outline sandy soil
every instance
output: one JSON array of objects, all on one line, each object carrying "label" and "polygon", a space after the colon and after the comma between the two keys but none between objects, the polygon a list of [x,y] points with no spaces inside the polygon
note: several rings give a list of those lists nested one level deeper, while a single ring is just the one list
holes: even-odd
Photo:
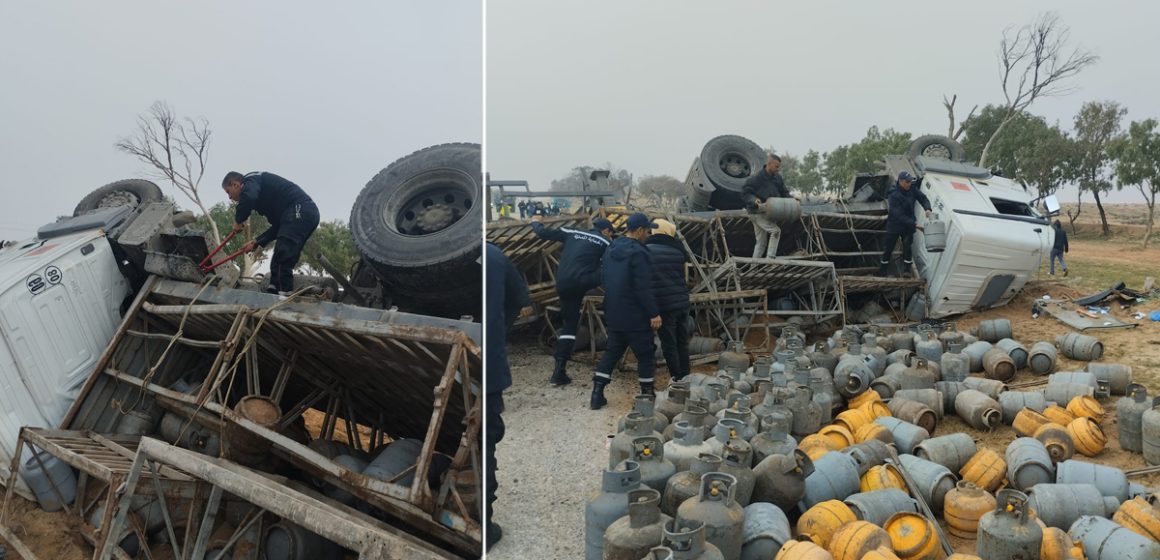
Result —
[{"label": "sandy soil", "polygon": [[[631,397],[637,389],[634,373],[618,373],[607,391],[611,405],[600,411],[588,411],[586,404],[591,385],[591,364],[584,363],[572,365],[573,385],[555,389],[546,384],[553,364],[550,356],[527,337],[510,346],[514,385],[505,395],[507,436],[498,449],[500,496],[496,504],[495,519],[504,529],[504,539],[489,552],[489,557],[501,560],[538,557],[575,558],[583,554],[584,503],[599,486],[600,474],[607,461],[606,440],[614,431],[617,418],[631,409]],[[960,318],[959,330],[970,330],[982,320],[1005,317],[1011,320],[1015,337],[1029,346],[1035,341],[1050,340],[1072,329],[1048,316],[1032,319],[1030,312],[1032,299],[1048,294],[1055,299],[1079,295],[1063,281],[1033,283],[1009,306]],[[1147,386],[1151,395],[1160,393],[1160,324],[1144,321],[1137,329],[1097,332],[1105,347],[1104,361],[1132,364],[1134,380]],[[1090,460],[1126,469],[1146,466],[1141,455],[1124,451],[1118,446],[1114,398],[1102,401],[1107,413],[1101,425],[1109,440],[1106,448],[1098,457]],[[1007,426],[989,433],[973,430],[957,418],[950,415],[939,424],[934,435],[968,432],[984,446],[1001,453],[1016,434]],[[1121,252],[1077,246],[1071,250],[1092,259],[1135,262],[1134,249]],[[974,542],[951,537],[956,551],[974,553]],[[1058,371],[1081,369],[1082,364],[1061,357]],[[1151,487],[1160,486],[1160,474],[1132,479]],[[1160,309],[1160,300],[1141,305],[1138,310]],[[1024,371],[1012,383],[1032,380],[1034,376]],[[658,376],[661,388],[668,382],[663,370]]]}]

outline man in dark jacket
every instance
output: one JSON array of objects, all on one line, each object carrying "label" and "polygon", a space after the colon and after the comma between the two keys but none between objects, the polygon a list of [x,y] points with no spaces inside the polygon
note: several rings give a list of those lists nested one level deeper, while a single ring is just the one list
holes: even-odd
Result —
[{"label": "man in dark jacket", "polygon": [[885,249],[880,262],[879,276],[886,276],[895,244],[901,239],[904,274],[908,275],[913,263],[912,253],[913,237],[916,230],[922,230],[923,226],[917,224],[914,209],[915,202],[920,203],[928,219],[931,213],[931,206],[927,197],[914,185],[915,177],[904,170],[899,174],[897,182],[888,190],[888,213],[886,229]]},{"label": "man in dark jacket", "polygon": [[776,256],[781,230],[777,224],[765,217],[758,206],[771,197],[792,198],[779,172],[781,164],[780,156],[770,153],[765,165],[744,184],[741,197],[754,227],[756,242],[752,258],[772,258]]},{"label": "man in dark jacket", "polygon": [[293,269],[297,264],[306,241],[318,226],[320,218],[318,208],[310,197],[295,183],[269,172],[253,172],[245,175],[232,171],[223,178],[222,185],[231,201],[237,202],[233,231],[239,232],[254,211],[268,219],[270,228],[242,247],[248,253],[264,247],[272,241],[277,241],[270,262],[270,282],[266,291],[285,295],[293,291]]},{"label": "man in dark jacket", "polygon": [[687,322],[690,305],[689,290],[685,276],[685,265],[688,260],[684,247],[676,238],[677,227],[669,221],[657,219],[653,233],[645,242],[653,264],[653,288],[662,323],[658,333],[664,357],[672,380],[680,380],[690,373]]},{"label": "man in dark jacket", "polygon": [[1068,268],[1064,259],[1064,254],[1069,251],[1069,247],[1067,235],[1062,227],[1061,223],[1058,219],[1053,221],[1052,226],[1054,234],[1053,248],[1050,253],[1050,258],[1049,275],[1055,276],[1055,262],[1058,258],[1064,276],[1068,276]]},{"label": "man in dark jacket", "polygon": [[539,238],[564,243],[559,267],[556,273],[556,290],[559,297],[563,324],[558,336],[555,352],[555,367],[549,382],[554,386],[566,385],[572,381],[565,370],[574,348],[582,301],[586,293],[600,285],[600,269],[601,261],[612,237],[612,225],[606,218],[593,219],[593,227],[590,231],[571,228],[549,228],[541,223],[543,216],[532,216],[532,230]]},{"label": "man in dark jacket", "polygon": [[503,391],[513,385],[506,350],[509,326],[517,316],[530,316],[533,312],[526,285],[520,274],[498,247],[488,242],[486,246],[486,299],[487,303],[485,360],[486,364],[486,374],[483,381],[486,397],[484,410],[486,429],[486,493],[487,503],[486,520],[487,526],[486,543],[487,549],[502,538],[502,529],[492,521],[492,514],[497,488],[495,452],[497,444],[504,438],[505,426],[501,415],[503,411]]},{"label": "man in dark jacket", "polygon": [[522,200],[517,204],[520,219],[526,219],[526,202]]},{"label": "man in dark jacket", "polygon": [[655,368],[654,331],[661,327],[662,322],[653,291],[653,269],[650,255],[643,243],[655,226],[644,213],[635,213],[627,219],[626,234],[611,243],[604,257],[602,278],[605,291],[603,306],[608,339],[606,349],[599,362],[594,374],[590,408],[596,411],[608,403],[602,391],[611,380],[611,373],[627,349],[631,348],[637,361],[641,394],[653,395],[653,376]]}]

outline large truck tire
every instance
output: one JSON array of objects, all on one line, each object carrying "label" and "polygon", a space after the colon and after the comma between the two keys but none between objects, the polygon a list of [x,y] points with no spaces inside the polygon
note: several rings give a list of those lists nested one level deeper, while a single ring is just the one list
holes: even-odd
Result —
[{"label": "large truck tire", "polygon": [[456,318],[467,314],[479,319],[482,305],[482,269],[479,262],[482,248],[482,214],[483,194],[480,145],[472,143],[450,143],[425,148],[392,163],[373,178],[359,195],[352,209],[350,228],[358,250],[376,273],[395,305],[405,311]]},{"label": "large truck tire", "polygon": [[724,135],[713,138],[704,145],[700,157],[701,170],[711,183],[718,188],[737,192],[741,191],[747,179],[759,171],[767,159],[767,154],[759,145],[744,137],[733,135]]},{"label": "large truck tire", "polygon": [[687,200],[688,206],[691,211],[705,211],[710,210],[710,198],[715,189],[714,185],[708,180],[700,166],[700,159],[696,158],[687,176],[686,181]]},{"label": "large truck tire", "polygon": [[161,201],[163,197],[161,189],[151,181],[139,179],[126,179],[113,182],[98,188],[86,195],[77,205],[74,210],[73,216],[78,216],[98,209],[121,206],[139,207],[149,203]]},{"label": "large truck tire", "polygon": [[963,162],[966,158],[965,148],[957,141],[942,135],[923,135],[912,141],[908,148],[906,155],[911,162],[918,156],[923,156],[942,159],[946,159],[957,162]]}]

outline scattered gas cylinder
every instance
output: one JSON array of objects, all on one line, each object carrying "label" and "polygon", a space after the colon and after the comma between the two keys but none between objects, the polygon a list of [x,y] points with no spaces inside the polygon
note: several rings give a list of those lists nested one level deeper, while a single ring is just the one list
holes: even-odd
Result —
[{"label": "scattered gas cylinder", "polygon": [[655,422],[653,418],[634,411],[629,413],[623,418],[624,424],[624,429],[612,439],[609,452],[609,465],[612,466],[631,457],[633,450],[633,442],[636,438],[650,436],[660,439],[662,435],[653,429]]},{"label": "scattered gas cylinder", "polygon": [[[851,434],[856,433],[859,428],[873,421],[877,416],[870,413],[860,408],[851,408],[841,413],[836,416],[833,423],[844,428]],[[873,404],[872,402],[867,404]]]},{"label": "scattered gas cylinder", "polygon": [[1032,488],[1027,492],[1029,506],[1046,526],[1062,529],[1070,526],[1083,515],[1096,515],[1102,517],[1109,517],[1119,508],[1119,500],[1102,495],[1095,486],[1088,484],[1063,484],[1043,483]]},{"label": "scattered gas cylinder", "polygon": [[745,351],[743,342],[737,341],[730,344],[728,349],[724,351],[719,355],[718,362],[718,366],[723,369],[733,367],[743,371],[750,367],[750,357]]},{"label": "scattered gas cylinder", "polygon": [[704,431],[698,427],[694,427],[687,422],[678,422],[674,424],[676,435],[673,439],[664,443],[664,454],[674,465],[678,472],[688,470],[690,463],[702,453],[711,453],[711,446],[704,441]]},{"label": "scattered gas cylinder", "polygon": [[993,399],[997,399],[1000,394],[1008,389],[1003,381],[974,376],[970,376],[963,380],[966,389],[976,390],[983,393]]},{"label": "scattered gas cylinder", "polygon": [[665,525],[662,535],[662,546],[667,547],[680,554],[674,558],[696,560],[724,560],[724,554],[714,545],[707,542],[705,524],[700,521],[675,518]]},{"label": "scattered gas cylinder", "polygon": [[956,433],[927,439],[915,447],[914,456],[942,465],[953,472],[959,472],[978,451],[975,441],[970,435],[962,433]]},{"label": "scattered gas cylinder", "polygon": [[609,469],[604,472],[601,490],[595,493],[587,502],[585,513],[585,560],[601,560],[603,556],[604,535],[607,528],[619,518],[627,515],[629,507],[628,500],[628,493],[640,487],[640,474],[638,465],[631,461],[625,461],[618,470]]},{"label": "scattered gas cylinder", "polygon": [[944,505],[944,519],[947,523],[948,529],[952,534],[961,538],[976,539],[979,521],[984,514],[995,509],[997,504],[995,497],[985,490],[966,480],[957,482],[956,488],[948,493]]},{"label": "scattered gas cylinder", "polygon": [[1011,324],[1009,319],[1001,318],[1003,319],[985,320],[981,321],[977,327],[970,332],[980,340],[994,343],[1004,339],[1008,339],[1012,337],[1012,333]]},{"label": "scattered gas cylinder", "polygon": [[1050,374],[1054,370],[1057,358],[1056,349],[1050,342],[1037,342],[1031,346],[1028,358],[1028,366],[1032,373],[1040,375]]},{"label": "scattered gas cylinder", "polygon": [[795,450],[791,455],[770,455],[753,468],[755,483],[752,498],[755,502],[771,502],[784,510],[792,509],[804,497],[806,489],[806,481],[815,471],[815,464],[803,450]]},{"label": "scattered gas cylinder", "polygon": [[883,417],[875,420],[875,423],[879,424],[890,430],[896,447],[903,453],[912,453],[915,447],[930,437],[929,432],[925,429],[919,426],[894,417]]},{"label": "scattered gas cylinder", "polygon": [[841,450],[855,443],[853,434],[843,426],[835,424],[831,424],[822,427],[817,433],[823,437],[827,438],[832,443],[832,447],[836,450]]},{"label": "scattered gas cylinder", "polygon": [[1005,391],[999,395],[998,401],[1003,415],[1003,422],[1007,424],[1013,424],[1015,418],[1020,411],[1025,408],[1029,408],[1034,411],[1041,412],[1047,407],[1047,402],[1042,392],[1036,391]]},{"label": "scattered gas cylinder", "polygon": [[796,530],[799,536],[808,538],[815,544],[823,548],[827,547],[838,529],[849,523],[857,521],[857,518],[853,512],[844,502],[835,499],[821,502],[806,510],[797,521]]},{"label": "scattered gas cylinder", "polygon": [[1073,440],[1066,428],[1054,423],[1050,423],[1040,426],[1032,436],[1041,442],[1047,450],[1053,462],[1057,463],[1071,459],[1075,452],[1075,445]]},{"label": "scattered gas cylinder", "polygon": [[[657,402],[654,408],[656,412],[662,414],[667,418],[670,424],[673,417],[684,411],[687,398],[690,396],[690,389],[687,383],[683,382],[674,382],[669,387],[667,391],[667,398],[662,399]],[[657,431],[663,431],[660,427]]]},{"label": "scattered gas cylinder", "polygon": [[1071,538],[1081,543],[1089,560],[1154,560],[1160,557],[1160,544],[1134,532],[1108,519],[1092,516],[1083,516],[1070,527],[1068,533]]},{"label": "scattered gas cylinder", "polygon": [[1054,467],[1049,454],[1042,442],[1030,437],[1020,437],[1011,442],[1007,448],[1005,458],[1007,465],[1007,479],[1013,488],[1024,491],[1029,489],[1038,484],[1051,483],[1055,477]]},{"label": "scattered gas cylinder", "polygon": [[812,400],[812,390],[807,387],[798,386],[795,393],[795,397],[788,402],[789,407],[793,415],[793,423],[790,432],[796,437],[802,437],[817,432],[821,425],[821,409],[818,403]]},{"label": "scattered gas cylinder", "polygon": [[957,415],[974,428],[982,430],[990,430],[1002,425],[1002,413],[998,402],[980,391],[969,389],[959,393],[956,398],[955,407]]},{"label": "scattered gas cylinder", "polygon": [[857,443],[862,443],[871,440],[877,440],[887,444],[893,444],[894,442],[892,433],[884,426],[873,422],[861,427],[855,435],[855,439]]},{"label": "scattered gas cylinder", "polygon": [[876,525],[881,526],[894,514],[901,511],[910,512],[919,512],[919,506],[917,501],[909,496],[905,491],[894,488],[884,489],[857,493],[847,497],[844,501],[859,519]]},{"label": "scattered gas cylinder", "polygon": [[1104,419],[1105,411],[1101,404],[1094,397],[1086,396],[1079,396],[1072,399],[1067,405],[1067,410],[1078,417],[1086,417],[1094,420],[1097,424]]},{"label": "scattered gas cylinder", "polygon": [[1119,508],[1112,517],[1112,520],[1130,530],[1155,542],[1160,542],[1160,510],[1154,504],[1154,499],[1148,499],[1138,496],[1123,502]]},{"label": "scattered gas cylinder", "polygon": [[1102,452],[1107,442],[1106,436],[1096,422],[1089,418],[1083,417],[1074,420],[1066,426],[1067,431],[1075,444],[1075,450],[1086,456],[1093,457]]},{"label": "scattered gas cylinder", "polygon": [[1052,422],[1065,426],[1066,426],[1076,419],[1075,416],[1064,408],[1057,405],[1050,405],[1044,409],[1043,414],[1046,417]]},{"label": "scattered gas cylinder", "polygon": [[976,453],[959,472],[962,478],[989,492],[995,492],[1002,484],[1006,477],[1007,465],[1004,457],[989,448],[980,448]]},{"label": "scattered gas cylinder", "polygon": [[829,452],[837,450],[831,448],[832,444],[830,440],[818,434],[812,434],[803,438],[798,444],[798,448],[807,454],[812,460],[816,461]]},{"label": "scattered gas cylinder", "polygon": [[722,457],[723,461],[719,471],[736,477],[736,482],[733,493],[735,501],[742,507],[749,504],[755,487],[756,475],[752,469],[752,451],[749,445],[741,440],[735,439],[729,441],[723,448]]},{"label": "scattered gas cylinder", "polygon": [[937,363],[940,359],[944,351],[942,343],[934,332],[929,331],[923,336],[916,336],[915,349],[915,357],[924,359],[928,361]]},{"label": "scattered gas cylinder", "polygon": [[811,541],[797,541],[791,540],[784,544],[782,548],[775,557],[775,560],[833,560],[833,556],[824,548],[819,546]]},{"label": "scattered gas cylinder", "polygon": [[940,365],[942,380],[954,382],[960,382],[968,376],[970,372],[970,358],[962,351],[964,347],[961,343],[953,343],[948,346],[948,351],[943,354],[940,358]]},{"label": "scattered gas cylinder", "polygon": [[867,440],[867,441],[851,446],[841,452],[850,455],[858,465],[860,476],[874,466],[884,464],[887,459],[893,457],[893,451],[889,445],[879,440]]},{"label": "scattered gas cylinder", "polygon": [[1132,493],[1128,479],[1123,470],[1115,467],[1073,459],[1061,462],[1057,466],[1056,482],[1068,484],[1090,484],[1099,489],[1102,495],[1116,498],[1119,501],[1123,502],[1131,499]]},{"label": "scattered gas cylinder", "polygon": [[924,404],[897,396],[892,398],[889,404],[889,408],[893,417],[905,421],[923,428],[929,433],[934,431],[937,425],[938,418],[935,412]]},{"label": "scattered gas cylinder", "polygon": [[955,411],[954,403],[959,392],[968,389],[962,381],[940,381],[935,384],[935,390],[943,396],[943,407],[944,411]]},{"label": "scattered gas cylinder", "polygon": [[1017,559],[1031,560],[1040,558],[1043,531],[1028,508],[1026,495],[1016,490],[1004,489],[997,494],[997,507],[980,518],[976,551],[980,557],[986,560]]},{"label": "scattered gas cylinder", "polygon": [[890,537],[893,549],[900,560],[941,560],[944,554],[937,530],[933,522],[917,512],[902,511],[895,514],[886,521],[883,527]]},{"label": "scattered gas cylinder", "polygon": [[1079,396],[1092,396],[1096,393],[1094,388],[1085,384],[1071,383],[1049,382],[1047,386],[1043,389],[1045,397],[1048,401],[1051,401],[1065,405],[1073,399]]},{"label": "scattered gas cylinder", "polygon": [[1142,385],[1134,383],[1126,387],[1127,395],[1118,400],[1116,406],[1116,421],[1118,432],[1118,438],[1121,448],[1139,453],[1143,451],[1143,432],[1142,425],[1144,412],[1152,406],[1148,397],[1146,388]]},{"label": "scattered gas cylinder", "polygon": [[1056,338],[1056,344],[1065,356],[1072,359],[1086,362],[1097,361],[1102,357],[1103,349],[1102,343],[1097,339],[1091,336],[1075,333],[1068,333]]},{"label": "scattered gas cylinder", "polygon": [[1142,443],[1142,452],[1147,464],[1152,465],[1160,465],[1160,407],[1160,398],[1155,398],[1152,403],[1152,407],[1147,410],[1141,415],[1142,433],[1141,439]]},{"label": "scattered gas cylinder", "polygon": [[740,560],[765,560],[773,557],[782,547],[786,543],[792,539],[790,525],[785,513],[779,508],[771,503],[758,503],[749,504],[744,509],[743,542]]},{"label": "scattered gas cylinder", "polygon": [[894,397],[906,399],[918,402],[928,407],[936,413],[938,419],[940,420],[944,417],[945,411],[943,406],[944,402],[944,397],[935,389],[930,388],[926,389],[900,389],[894,393]]},{"label": "scattered gas cylinder", "polygon": [[860,489],[862,493],[891,488],[905,491],[907,487],[901,475],[894,465],[876,465],[871,467],[860,479]]},{"label": "scattered gas cylinder", "polygon": [[604,536],[604,560],[639,560],[653,548],[661,543],[664,525],[673,519],[669,516],[660,512],[661,497],[659,492],[651,488],[628,492],[628,514],[614,522],[606,529]]},{"label": "scattered gas cylinder", "polygon": [[717,455],[709,453],[702,453],[691,462],[688,470],[679,472],[672,476],[666,484],[661,503],[661,510],[666,514],[671,516],[675,515],[679,505],[699,492],[701,476],[709,472],[719,472],[723,459]]},{"label": "scattered gas cylinder", "polygon": [[787,408],[784,412],[776,411],[766,415],[762,420],[762,432],[753,437],[750,441],[753,452],[754,465],[759,463],[768,456],[776,454],[790,455],[797,446],[797,442],[789,433],[789,429],[792,423],[792,417]]},{"label": "scattered gas cylinder", "polygon": [[1131,384],[1132,376],[1132,370],[1131,366],[1119,364],[1098,362],[1087,363],[1086,370],[1095,374],[1098,381],[1108,384],[1110,394],[1115,395],[1123,395],[1128,393],[1128,389]]},{"label": "scattered gas cylinder", "polygon": [[1013,378],[1017,369],[1014,360],[1008,355],[1006,351],[1000,348],[992,348],[985,353],[983,357],[983,366],[986,377],[990,379],[994,379],[1005,382]]},{"label": "scattered gas cylinder", "polygon": [[969,368],[972,373],[983,372],[983,361],[985,353],[993,348],[993,344],[980,340],[970,344],[963,348],[963,353],[967,355],[970,361]]},{"label": "scattered gas cylinder", "polygon": [[701,490],[698,496],[689,499],[678,507],[677,518],[681,520],[699,521],[705,524],[705,540],[717,547],[726,558],[739,558],[743,541],[744,510],[733,498],[733,490],[737,480],[733,476],[722,473],[708,473],[702,476]]},{"label": "scattered gas cylinder", "polygon": [[1007,353],[1010,358],[1014,361],[1017,370],[1021,370],[1028,367],[1029,351],[1022,343],[1010,338],[1005,338],[995,343],[995,347],[1000,349]]},{"label": "scattered gas cylinder", "polygon": [[1074,542],[1064,529],[1043,526],[1043,539],[1041,547],[1041,560],[1085,560],[1082,545]]},{"label": "scattered gas cylinder", "polygon": [[831,540],[828,548],[835,560],[861,560],[864,555],[881,547],[891,548],[891,540],[885,530],[866,521],[853,521],[839,528]]},{"label": "scattered gas cylinder", "polygon": [[833,499],[840,500],[858,491],[860,482],[860,472],[857,464],[853,458],[844,453],[831,452],[824,455],[813,463],[814,471],[805,478],[805,491],[800,503],[803,510],[807,509],[821,502]]},{"label": "scattered gas cylinder", "polygon": [[1023,408],[1017,412],[1011,425],[1018,436],[1028,437],[1032,437],[1037,430],[1042,426],[1053,422],[1042,413],[1029,408]]},{"label": "scattered gas cylinder", "polygon": [[921,493],[928,506],[936,513],[942,513],[946,494],[955,487],[956,481],[954,474],[944,466],[907,454],[900,455],[902,465],[916,486],[912,490]]}]

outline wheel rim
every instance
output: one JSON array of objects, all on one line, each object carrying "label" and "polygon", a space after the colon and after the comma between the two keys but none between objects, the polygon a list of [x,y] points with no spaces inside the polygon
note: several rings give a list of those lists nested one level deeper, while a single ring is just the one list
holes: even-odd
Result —
[{"label": "wheel rim", "polygon": [[951,159],[950,149],[944,145],[935,143],[927,146],[922,150],[921,155],[939,159]]},{"label": "wheel rim", "polygon": [[140,203],[140,199],[136,195],[129,191],[115,191],[105,195],[98,204],[96,208],[105,208],[125,206],[137,207]]},{"label": "wheel rim", "polygon": [[[399,192],[414,191],[402,204],[396,207],[390,204],[386,205],[385,218],[389,228],[403,235],[414,237],[434,234],[451,227],[469,214],[475,203],[476,193],[472,187],[474,180],[463,172],[451,169],[441,169],[426,172],[415,176],[396,188]],[[413,188],[408,188],[416,184],[420,186]]]},{"label": "wheel rim", "polygon": [[748,160],[744,155],[737,152],[725,152],[718,161],[721,170],[727,175],[734,178],[743,179],[748,178],[752,172],[752,168]]}]

